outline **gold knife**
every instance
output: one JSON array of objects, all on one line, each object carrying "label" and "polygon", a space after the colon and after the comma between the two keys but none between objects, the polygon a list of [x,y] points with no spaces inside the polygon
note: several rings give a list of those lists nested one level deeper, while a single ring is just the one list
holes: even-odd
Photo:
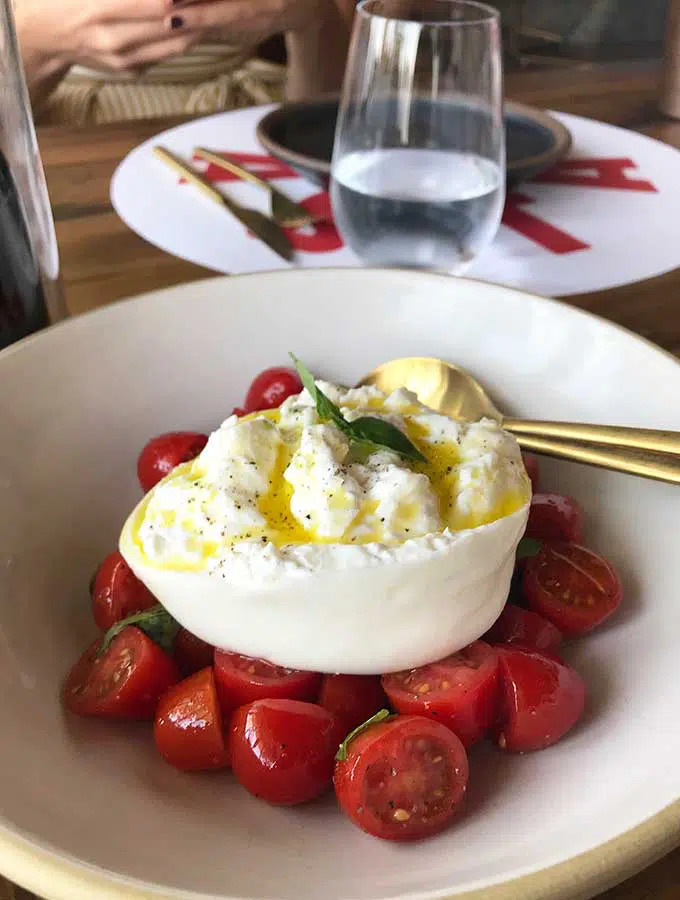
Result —
[{"label": "gold knife", "polygon": [[284,193],[249,169],[241,165],[226,154],[217,154],[203,147],[195,147],[194,155],[228,172],[265,190],[270,194],[272,217],[277,223],[285,227],[298,228],[313,224],[320,219],[294,201]]},{"label": "gold knife", "polygon": [[153,151],[154,155],[184,177],[212,200],[227,210],[271,249],[287,262],[291,262],[294,257],[294,251],[286,235],[278,224],[258,211],[242,206],[216,189],[207,179],[170,151],[161,146],[154,146]]}]

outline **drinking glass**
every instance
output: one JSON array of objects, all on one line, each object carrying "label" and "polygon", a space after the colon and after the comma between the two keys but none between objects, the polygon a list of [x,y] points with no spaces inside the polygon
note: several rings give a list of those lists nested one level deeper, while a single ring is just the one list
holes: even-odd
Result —
[{"label": "drinking glass", "polygon": [[65,311],[59,281],[59,265],[54,225],[31,113],[31,108],[20,59],[13,19],[11,0],[0,0],[0,349],[63,316]]},{"label": "drinking glass", "polygon": [[335,222],[344,240],[365,264],[435,270],[460,274],[492,240],[500,224],[505,194],[505,138],[503,120],[503,80],[499,13],[490,6],[466,0],[364,0],[358,4],[336,130],[331,172],[331,199]]}]

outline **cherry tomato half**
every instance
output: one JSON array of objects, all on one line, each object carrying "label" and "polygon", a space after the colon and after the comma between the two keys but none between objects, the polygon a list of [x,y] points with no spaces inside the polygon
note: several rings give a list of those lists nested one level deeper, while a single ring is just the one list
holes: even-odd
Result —
[{"label": "cherry tomato half", "polygon": [[490,643],[516,643],[542,650],[556,648],[561,644],[562,636],[559,630],[549,621],[537,613],[512,605],[506,605],[498,619],[487,633],[483,636],[484,640]]},{"label": "cherry tomato half", "polygon": [[106,631],[117,622],[133,614],[150,608],[157,604],[157,599],[134,574],[120,553],[116,551],[107,556],[99,566],[92,583],[91,598],[93,618],[100,629]]},{"label": "cherry tomato half", "polygon": [[181,628],[177,634],[174,646],[174,657],[181,672],[184,676],[190,675],[213,664],[214,647],[196,636],[186,629]]},{"label": "cherry tomato half", "polygon": [[498,647],[502,685],[500,722],[497,740],[500,747],[508,751],[523,752],[543,749],[559,741],[575,724],[583,712],[585,701],[585,682],[575,670],[551,654],[547,655],[529,648]]},{"label": "cherry tomato half", "polygon": [[535,493],[532,498],[525,536],[544,541],[570,541],[578,543],[583,539],[583,513],[578,503],[570,497],[555,493]]},{"label": "cherry tomato half", "polygon": [[66,708],[80,715],[122,720],[152,720],[158,700],[180,677],[174,660],[140,629],[129,625],[117,635],[104,653],[98,656],[101,638],[94,642],[85,652],[72,669],[66,680],[63,695]]},{"label": "cherry tomato half", "polygon": [[387,705],[387,699],[378,676],[365,676],[341,674],[323,675],[318,703],[331,712],[342,722],[346,734],[366,721]]},{"label": "cherry tomato half", "polygon": [[137,468],[138,479],[143,491],[148,492],[177,466],[193,459],[202,451],[208,441],[208,436],[202,433],[186,432],[171,432],[159,435],[151,439],[143,448],[138,459]]},{"label": "cherry tomato half", "polygon": [[622,585],[614,569],[604,557],[577,544],[571,543],[544,544],[536,555],[526,560],[523,578],[523,591],[530,608],[549,620],[567,637],[577,636],[592,630],[612,615],[620,605],[622,597]]},{"label": "cherry tomato half", "polygon": [[440,661],[415,669],[383,676],[383,687],[392,705],[398,712],[432,718],[454,731],[467,748],[483,737],[495,721],[497,710],[499,686],[498,659],[495,650],[482,641],[477,641],[462,650]]},{"label": "cherry tomato half", "polygon": [[229,765],[229,752],[216,690],[213,670],[209,667],[194,674],[170,688],[161,698],[157,706],[154,724],[154,739],[160,755],[171,765],[183,771],[198,771],[224,768]]},{"label": "cherry tomato half", "polygon": [[317,673],[290,669],[275,665],[267,661],[215,649],[214,658],[214,665],[217,688],[223,712],[227,713],[243,705],[259,699],[291,699],[312,701],[317,698],[322,676]]},{"label": "cherry tomato half", "polygon": [[418,716],[397,716],[368,727],[349,742],[346,760],[336,762],[334,777],[335,790],[340,807],[357,826],[376,837],[398,841],[414,840],[439,833],[450,823],[465,794],[469,771],[467,755],[462,743],[452,731],[435,721]]},{"label": "cherry tomato half", "polygon": [[233,716],[230,732],[230,746],[233,771],[241,784],[252,794],[277,805],[292,805],[309,801],[319,796],[329,788],[332,782],[335,755],[345,734],[342,726],[329,711],[315,704],[285,699],[270,699],[256,701],[237,710]]},{"label": "cherry tomato half", "polygon": [[536,456],[529,454],[522,454],[524,465],[532,485],[532,491],[535,493],[539,491],[540,485],[540,475],[539,464]]},{"label": "cherry tomato half", "polygon": [[288,397],[300,393],[304,387],[295,369],[284,367],[273,367],[263,371],[254,379],[250,386],[245,399],[244,408],[247,413],[278,407]]}]

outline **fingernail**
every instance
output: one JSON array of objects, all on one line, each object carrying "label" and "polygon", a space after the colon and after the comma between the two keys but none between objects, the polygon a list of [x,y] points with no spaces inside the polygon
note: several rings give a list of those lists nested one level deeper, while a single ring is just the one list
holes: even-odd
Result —
[{"label": "fingernail", "polygon": [[173,16],[171,19],[171,29],[175,30],[180,29],[184,25],[184,21],[182,17],[178,16]]}]

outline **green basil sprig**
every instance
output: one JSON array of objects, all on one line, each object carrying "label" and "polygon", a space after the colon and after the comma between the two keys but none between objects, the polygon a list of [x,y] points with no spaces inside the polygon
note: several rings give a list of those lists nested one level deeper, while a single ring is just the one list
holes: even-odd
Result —
[{"label": "green basil sprig", "polygon": [[427,462],[426,457],[419,451],[402,431],[387,421],[373,416],[362,416],[351,422],[345,419],[339,407],[330,400],[317,386],[313,376],[300,360],[291,353],[291,357],[302,382],[314,401],[319,418],[325,422],[331,422],[353,442],[359,444],[370,452],[388,449],[409,460],[420,462]]},{"label": "green basil sprig", "polygon": [[167,652],[171,652],[174,646],[175,639],[180,628],[179,624],[160,603],[149,609],[129,616],[117,622],[108,629],[103,638],[97,655],[101,655],[108,649],[112,642],[125,627],[133,625],[137,627]]},{"label": "green basil sprig", "polygon": [[528,537],[522,537],[519,543],[516,553],[516,559],[519,560],[535,556],[541,548],[542,544],[539,540]]},{"label": "green basil sprig", "polygon": [[348,756],[348,747],[351,741],[359,735],[373,726],[385,721],[390,718],[392,714],[386,709],[382,709],[375,714],[366,721],[351,731],[340,745],[335,757],[337,761],[345,761]]}]

